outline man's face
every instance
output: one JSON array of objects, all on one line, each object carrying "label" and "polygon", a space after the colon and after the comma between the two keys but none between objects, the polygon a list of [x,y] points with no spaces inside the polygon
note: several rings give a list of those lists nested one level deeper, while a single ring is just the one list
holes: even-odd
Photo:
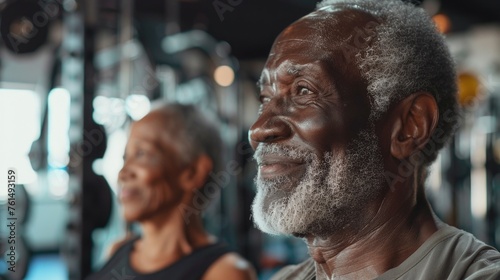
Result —
[{"label": "man's face", "polygon": [[[259,117],[249,131],[249,136],[259,167],[256,179],[257,193],[253,206],[254,221],[264,232],[303,235],[326,235],[344,227],[352,221],[362,216],[364,206],[381,193],[381,180],[383,172],[383,163],[373,125],[368,120],[370,106],[366,91],[366,85],[353,61],[343,55],[341,49],[350,36],[344,20],[346,11],[332,13],[316,13],[300,20],[284,30],[276,40],[262,74]],[[352,24],[361,25],[369,21],[362,13],[355,13],[348,19]],[[324,21],[325,17],[336,17],[338,21]]]},{"label": "man's face", "polygon": [[157,112],[152,112],[139,121],[132,125],[130,135],[125,152],[125,163],[119,174],[119,200],[123,206],[124,218],[128,221],[142,221],[159,214],[164,215],[179,204],[183,194],[178,183],[179,175],[182,171],[181,162],[181,156],[176,145],[174,145],[175,138],[170,137],[166,130],[165,117]]}]

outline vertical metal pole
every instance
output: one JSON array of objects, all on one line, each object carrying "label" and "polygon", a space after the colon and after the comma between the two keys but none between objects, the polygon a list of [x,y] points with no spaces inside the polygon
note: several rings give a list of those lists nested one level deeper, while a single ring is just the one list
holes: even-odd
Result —
[{"label": "vertical metal pole", "polygon": [[133,37],[133,10],[134,0],[121,0],[121,10],[119,24],[119,44],[121,51],[121,55],[119,71],[119,96],[124,99],[130,94],[132,81],[132,64],[130,59],[128,58],[126,45],[130,42]]},{"label": "vertical metal pole", "polygon": [[[93,106],[92,104],[95,94],[95,69],[94,65],[95,43],[95,37],[97,26],[97,0],[86,0],[78,3],[83,6],[84,20],[84,24],[83,83],[83,129],[80,134],[83,140],[82,147],[88,147],[92,140],[87,138],[89,134],[94,128],[94,123],[92,119]],[[93,155],[95,152],[95,145],[92,144],[90,150],[86,152],[82,158],[81,195],[82,193],[81,205],[82,209],[81,214],[81,219],[82,223],[81,227],[80,250],[80,279],[84,279],[92,272],[92,258],[93,242],[92,238],[93,224],[94,217],[92,217],[92,188],[98,187],[91,181],[94,176],[92,165],[94,159]]]},{"label": "vertical metal pole", "polygon": [[[78,145],[83,141],[83,82],[84,70],[83,62],[84,50],[83,46],[84,38],[84,23],[82,11],[75,2],[73,7],[66,8],[63,17],[65,27],[62,45],[62,57],[61,86],[69,91],[71,99],[70,108],[70,119],[69,138],[73,156],[78,155]],[[68,166],[68,171],[70,176],[69,185],[69,220],[62,251],[68,270],[68,279],[75,280],[81,278],[80,256],[81,254],[81,232],[82,224],[81,217],[82,213],[81,204],[81,196],[82,176],[83,170],[79,160],[73,157]]]},{"label": "vertical metal pole", "polygon": [[97,11],[96,0],[74,2],[73,7],[67,8],[64,14],[64,20],[65,32],[62,47],[62,58],[61,85],[69,91],[71,97],[69,138],[71,149],[71,159],[68,165],[68,170],[70,175],[69,190],[69,220],[62,252],[67,263],[68,271],[68,279],[74,280],[83,279],[91,272],[91,250],[92,246],[91,231],[84,205],[88,200],[85,180],[92,172],[92,161],[91,157],[92,149],[85,145],[85,132],[91,130],[92,122],[92,102],[94,95],[94,69],[93,62],[95,43],[94,41]]},{"label": "vertical metal pole", "polygon": [[180,32],[180,21],[179,17],[180,13],[179,2],[178,0],[165,0],[166,13],[166,36],[171,35]]}]

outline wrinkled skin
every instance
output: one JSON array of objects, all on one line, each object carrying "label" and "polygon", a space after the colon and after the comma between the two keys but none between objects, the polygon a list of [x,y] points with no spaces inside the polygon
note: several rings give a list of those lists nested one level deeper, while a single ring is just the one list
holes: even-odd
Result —
[{"label": "wrinkled skin", "polygon": [[[128,257],[130,265],[135,271],[147,274],[152,273],[169,266],[182,258],[191,254],[194,250],[214,243],[216,239],[204,230],[200,215],[191,215],[187,223],[182,208],[192,206],[194,192],[202,187],[212,169],[212,160],[205,153],[187,161],[174,134],[178,128],[176,120],[171,114],[159,111],[152,111],[143,118],[132,125],[125,153],[125,160],[124,165],[119,174],[119,200],[122,205],[124,218],[128,222],[139,222],[142,229],[141,238],[133,244],[133,249]],[[225,278],[243,280],[251,280],[256,278],[254,269],[248,262],[236,253],[228,252],[217,259],[206,271],[202,279],[209,280]],[[119,247],[123,241],[113,246],[112,250]]]},{"label": "wrinkled skin", "polygon": [[163,117],[157,113],[152,113],[132,125],[129,138],[125,152],[125,163],[119,175],[120,191],[119,199],[123,206],[124,216],[127,221],[140,221],[162,213],[168,212],[178,206],[183,195],[182,189],[179,185],[178,178],[183,169],[180,153],[174,143],[174,139],[168,135],[164,128]]},{"label": "wrinkled skin", "polygon": [[[350,36],[348,25],[365,26],[375,20],[360,13],[355,17],[350,16],[348,21],[330,21],[327,27],[324,22],[325,17],[332,17],[330,13],[317,12],[302,19],[283,31],[274,44],[262,74],[260,83],[261,89],[260,99],[262,103],[259,117],[250,130],[250,141],[255,150],[259,144],[271,144],[303,151],[312,155],[306,158],[316,158],[320,161],[343,161],[342,166],[329,166],[330,169],[341,169],[355,158],[362,161],[359,151],[364,147],[357,147],[358,152],[348,148],[358,138],[361,132],[374,133],[374,128],[369,126],[370,103],[366,90],[366,85],[354,63],[354,57],[345,57],[340,47]],[[350,212],[354,215],[359,216],[353,207],[353,200],[358,205],[365,202],[367,196],[376,195],[382,188],[366,190],[362,185],[370,185],[370,181],[380,180],[374,176],[366,176],[365,180],[355,185],[349,182],[350,173],[363,173],[353,167],[325,182],[325,178],[316,179],[315,185],[334,184],[327,190],[321,191],[318,196],[337,196],[336,202],[331,199],[322,204],[330,203],[331,207],[321,211],[325,216],[329,212],[339,220],[347,220],[340,212]],[[313,175],[305,169],[312,164],[303,158],[294,158],[272,154],[267,154],[262,157],[259,172],[258,182],[273,179],[283,181],[280,177],[299,185],[312,180],[311,177],[328,177],[329,170],[321,171],[322,175]],[[287,198],[289,204],[294,203],[294,209],[282,215],[291,217],[292,212],[305,212],[306,203],[298,209],[300,202],[312,196],[299,188],[297,196],[305,197],[298,202],[289,193],[280,195]],[[267,212],[272,201],[279,198],[275,192],[259,200]],[[368,167],[374,170],[383,165],[381,158]],[[330,220],[330,224],[343,228],[342,222]],[[323,225],[313,226],[326,229],[329,221],[324,218]],[[377,143],[364,141],[363,146],[377,146]],[[291,232],[283,230],[287,234],[303,235],[307,232]],[[371,147],[370,151],[378,156],[378,147]],[[298,226],[297,230],[304,231],[308,226]],[[362,162],[353,162],[352,166],[362,166]],[[304,218],[313,222],[315,217]],[[335,30],[327,34],[323,30]],[[314,170],[319,170],[321,166],[315,166]],[[268,225],[277,222],[269,220]],[[346,12],[337,12],[341,16]],[[326,165],[320,162],[315,165]]]},{"label": "wrinkled skin", "polygon": [[[363,11],[339,6],[316,11],[292,24],[279,35],[273,46],[261,76],[259,97],[262,104],[257,119],[249,131],[250,143],[255,150],[259,168],[256,180],[258,192],[253,207],[256,225],[267,232],[291,234],[303,237],[316,264],[318,279],[325,279],[333,274],[350,279],[362,279],[373,278],[398,265],[416,250],[437,228],[417,177],[420,173],[416,171],[397,184],[389,186],[384,179],[383,169],[396,174],[399,162],[422,147],[433,131],[439,115],[434,97],[425,92],[414,93],[389,109],[381,118],[373,123],[370,118],[370,98],[367,93],[367,84],[355,64],[356,58],[349,48],[362,48],[370,44],[377,19]],[[312,212],[323,213],[330,211],[333,227],[317,226],[296,226],[304,232],[293,232],[294,226],[301,220],[307,220],[312,225],[320,220],[326,225],[326,220],[315,213],[308,215],[306,205]],[[307,190],[302,184],[312,174],[320,180],[309,180],[311,188],[321,189],[330,184],[336,186],[309,201]],[[289,227],[268,226],[272,224],[287,224],[270,218],[293,217],[287,220]],[[289,202],[297,204],[289,207],[277,207]],[[326,164],[328,172],[314,172],[323,169]],[[380,176],[374,176],[370,171],[376,170]],[[332,169],[341,170],[340,177]],[[313,170],[308,169],[316,161]],[[363,146],[371,146],[366,151]]]}]

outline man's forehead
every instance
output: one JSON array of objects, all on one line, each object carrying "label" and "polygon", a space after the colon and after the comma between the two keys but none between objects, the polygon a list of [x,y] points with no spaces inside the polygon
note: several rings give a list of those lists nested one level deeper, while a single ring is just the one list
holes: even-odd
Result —
[{"label": "man's forehead", "polygon": [[[307,38],[313,36],[320,35],[325,37],[325,39],[336,38],[345,38],[350,36],[355,31],[356,27],[361,28],[367,25],[367,23],[375,23],[379,24],[383,21],[371,12],[356,5],[340,4],[333,5],[326,6],[312,12],[296,21],[290,25],[278,36],[278,40],[290,40],[291,35],[295,35],[294,40],[300,40],[300,38]],[[325,36],[327,35],[335,35],[333,36]]]},{"label": "man's forehead", "polygon": [[322,48],[331,50],[337,48],[351,40],[361,30],[365,30],[372,34],[376,26],[380,24],[381,20],[365,10],[357,9],[351,6],[345,7],[337,5],[324,7],[309,14],[291,24],[280,33],[272,47],[270,54],[272,56],[286,49],[290,49],[295,45],[299,46],[303,44],[307,44],[311,47]]},{"label": "man's forehead", "polygon": [[[354,52],[361,41],[360,38],[367,41],[373,39],[375,32],[375,27],[379,25],[382,21],[371,14],[363,10],[359,10],[351,5],[347,6],[339,4],[334,6],[327,6],[315,11],[293,23],[284,30],[280,34],[273,45],[266,64],[266,68],[277,68],[282,61],[287,61],[292,56],[301,56],[305,57],[310,56],[310,60],[338,60],[339,51],[345,56]],[[347,57],[347,61],[352,61]]]},{"label": "man's forehead", "polygon": [[329,13],[331,14],[335,12],[338,12],[346,10],[358,10],[363,11],[369,14],[373,13],[364,8],[354,3],[332,3],[334,4],[327,5],[317,9],[306,16],[306,17],[310,15],[315,15]]},{"label": "man's forehead", "polygon": [[314,73],[323,70],[325,62],[319,60],[306,63],[301,63],[292,59],[288,59],[280,63],[276,68],[271,70],[269,67],[264,68],[261,74],[259,82],[263,84],[278,80],[278,76],[281,77],[296,77],[301,75],[305,72],[314,75]]}]

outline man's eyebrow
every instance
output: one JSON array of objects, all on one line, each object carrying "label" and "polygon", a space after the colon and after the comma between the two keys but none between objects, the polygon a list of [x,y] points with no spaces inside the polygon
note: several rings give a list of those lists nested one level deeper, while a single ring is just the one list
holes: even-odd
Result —
[{"label": "man's eyebrow", "polygon": [[260,76],[256,84],[258,88],[259,87],[260,88],[265,85],[269,83],[270,82],[269,79],[269,74],[264,71],[263,71]]},{"label": "man's eyebrow", "polygon": [[260,76],[256,83],[256,85],[259,89],[260,88],[264,85],[264,78],[261,76]]},{"label": "man's eyebrow", "polygon": [[[285,69],[285,74],[293,76],[296,76],[300,74],[300,72],[306,67],[303,65],[287,65]],[[261,75],[261,76],[258,82],[258,85],[262,85],[269,81],[263,81],[265,80],[264,75]]]},{"label": "man's eyebrow", "polygon": [[296,76],[296,75],[300,74],[301,71],[304,67],[305,66],[291,65],[286,69],[286,73],[290,75]]},{"label": "man's eyebrow", "polygon": [[[306,67],[303,65],[287,65],[285,71],[285,72],[287,75],[296,76],[300,75],[301,71]],[[270,81],[265,76],[263,72],[256,83],[256,86],[260,88],[265,85],[270,83]]]}]

